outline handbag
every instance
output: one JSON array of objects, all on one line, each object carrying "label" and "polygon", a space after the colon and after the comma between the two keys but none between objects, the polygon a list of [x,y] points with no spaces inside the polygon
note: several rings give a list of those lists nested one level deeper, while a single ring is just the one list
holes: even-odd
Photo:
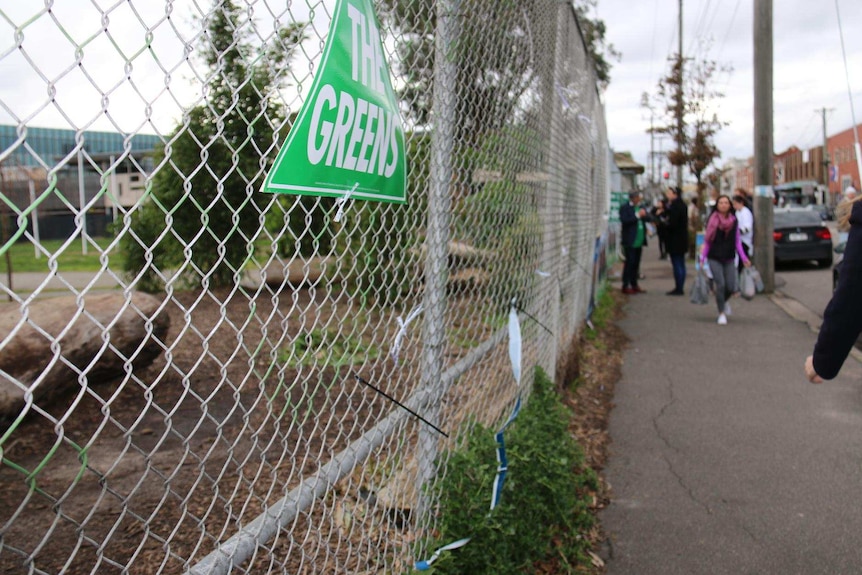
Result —
[{"label": "handbag", "polygon": [[758,270],[753,265],[748,268],[754,281],[756,293],[763,293],[765,287],[761,276]]},{"label": "handbag", "polygon": [[707,304],[709,299],[709,287],[708,280],[704,272],[702,266],[696,276],[691,288],[690,297],[690,302],[694,304]]},{"label": "handbag", "polygon": [[744,267],[740,273],[739,282],[741,295],[744,299],[749,300],[753,299],[756,293],[756,284],[750,267]]}]

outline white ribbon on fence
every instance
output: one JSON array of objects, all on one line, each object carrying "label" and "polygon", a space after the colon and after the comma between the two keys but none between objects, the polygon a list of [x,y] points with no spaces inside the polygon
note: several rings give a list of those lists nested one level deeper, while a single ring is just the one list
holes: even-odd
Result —
[{"label": "white ribbon on fence", "polygon": [[[494,510],[501,500],[502,492],[508,469],[508,462],[506,452],[504,433],[508,427],[519,414],[522,404],[520,390],[512,412],[508,419],[495,435],[498,466],[492,489],[492,495],[489,514]],[[522,363],[522,341],[518,311],[515,300],[513,300],[510,310],[508,328],[509,339],[508,348],[509,357],[512,365],[512,370],[516,385],[520,387]],[[470,541],[472,537],[467,537],[438,548],[429,559],[417,561],[413,566],[420,571],[427,571],[438,558],[442,552],[462,547]]]}]

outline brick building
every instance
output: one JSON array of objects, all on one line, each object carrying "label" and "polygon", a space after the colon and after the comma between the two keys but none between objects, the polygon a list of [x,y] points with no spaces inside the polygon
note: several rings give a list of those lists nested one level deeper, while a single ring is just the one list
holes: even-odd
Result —
[{"label": "brick building", "polygon": [[[859,171],[854,150],[855,135],[852,127],[827,138],[827,150],[829,161],[829,200],[833,205],[837,203],[843,190],[852,183],[856,188],[860,189]],[[779,185],[790,182],[801,181],[814,181],[822,184],[825,180],[826,165],[823,160],[823,147],[819,146],[804,150],[792,146],[786,150],[774,155],[773,185]],[[726,162],[722,171],[722,189],[725,193],[736,188],[754,189],[754,157],[744,160],[730,160]],[[862,124],[857,129],[862,133]]]},{"label": "brick building", "polygon": [[[854,150],[854,132],[853,127],[829,137],[827,141],[828,152],[831,160],[829,184],[829,189],[832,194],[839,194],[852,183],[858,190],[860,183],[859,171]],[[862,124],[856,128],[862,132]]]}]

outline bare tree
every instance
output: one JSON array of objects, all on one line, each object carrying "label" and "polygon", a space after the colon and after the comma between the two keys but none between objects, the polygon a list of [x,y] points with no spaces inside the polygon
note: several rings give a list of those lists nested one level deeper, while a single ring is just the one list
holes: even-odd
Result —
[{"label": "bare tree", "polygon": [[[715,135],[728,123],[720,120],[714,110],[714,103],[725,95],[714,87],[717,72],[730,72],[730,67],[720,67],[715,61],[682,59],[677,54],[670,58],[671,66],[669,73],[658,82],[656,99],[663,104],[663,124],[652,128],[653,132],[669,135],[677,147],[667,153],[668,159],[673,166],[687,166],[696,178],[698,194],[702,199],[706,184],[703,179],[704,173],[721,154],[714,141]],[[682,81],[682,90],[678,89]]]}]

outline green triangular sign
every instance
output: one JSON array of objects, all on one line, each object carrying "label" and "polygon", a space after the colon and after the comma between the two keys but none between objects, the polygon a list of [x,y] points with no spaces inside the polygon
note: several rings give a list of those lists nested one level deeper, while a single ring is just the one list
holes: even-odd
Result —
[{"label": "green triangular sign", "polygon": [[376,17],[370,0],[338,0],[320,66],[309,94],[289,135],[263,185],[264,192],[343,197],[401,203],[406,202],[406,163],[403,128],[382,45]]}]

